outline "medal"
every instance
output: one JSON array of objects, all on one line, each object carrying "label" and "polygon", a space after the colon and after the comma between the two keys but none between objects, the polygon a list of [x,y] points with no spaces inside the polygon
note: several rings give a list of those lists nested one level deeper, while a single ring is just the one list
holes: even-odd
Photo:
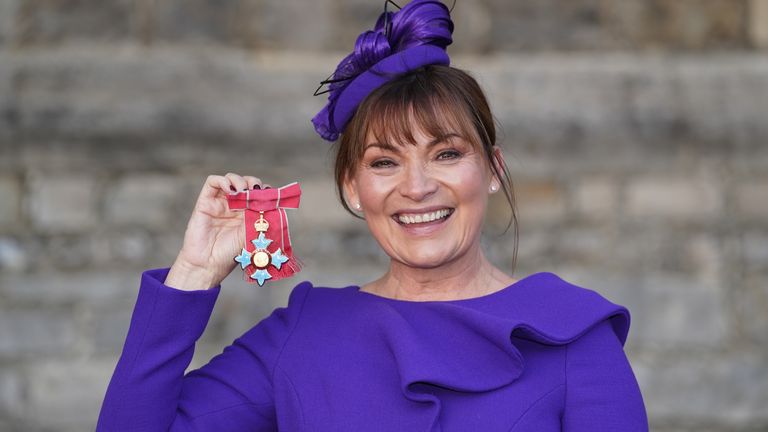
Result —
[{"label": "medal", "polygon": [[277,189],[273,188],[250,190],[227,196],[230,210],[245,210],[244,220],[246,244],[241,253],[234,258],[244,272],[245,281],[256,282],[262,287],[266,280],[276,280],[291,276],[302,268],[302,264],[298,258],[293,256],[285,208],[298,208],[301,192],[299,183],[295,182]]}]

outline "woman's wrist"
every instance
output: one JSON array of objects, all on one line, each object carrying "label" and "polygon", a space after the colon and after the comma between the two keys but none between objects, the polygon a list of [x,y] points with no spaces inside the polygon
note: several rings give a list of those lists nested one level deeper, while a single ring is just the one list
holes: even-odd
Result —
[{"label": "woman's wrist", "polygon": [[167,286],[178,289],[187,291],[206,290],[218,285],[219,282],[214,279],[212,272],[202,267],[191,265],[178,258],[177,258],[170,270],[164,283]]}]

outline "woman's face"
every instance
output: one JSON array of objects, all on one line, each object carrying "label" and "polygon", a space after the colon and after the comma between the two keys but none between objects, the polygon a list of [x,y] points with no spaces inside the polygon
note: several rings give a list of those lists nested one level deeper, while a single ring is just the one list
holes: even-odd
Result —
[{"label": "woman's face", "polygon": [[[417,144],[396,143],[392,146],[377,142],[371,133],[366,141],[364,154],[353,177],[344,186],[352,206],[359,203],[370,230],[380,245],[391,258],[412,267],[434,268],[463,256],[473,245],[478,244],[489,193],[499,189],[499,181],[492,173],[483,153],[474,149],[470,142],[457,135],[451,136],[442,142],[425,135],[418,127],[412,132]],[[495,156],[501,158],[500,150],[495,147]]]}]

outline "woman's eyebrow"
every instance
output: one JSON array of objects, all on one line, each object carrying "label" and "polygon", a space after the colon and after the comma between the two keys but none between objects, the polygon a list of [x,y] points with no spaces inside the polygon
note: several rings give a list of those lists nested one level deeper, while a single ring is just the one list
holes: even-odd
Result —
[{"label": "woman's eyebrow", "polygon": [[388,143],[385,143],[374,142],[367,144],[364,150],[365,151],[366,151],[370,148],[376,147],[386,151],[390,151],[394,153],[400,153],[400,150],[394,146]]},{"label": "woman's eyebrow", "polygon": [[[461,138],[461,135],[452,132],[437,137],[430,141],[427,145],[428,149],[447,140],[451,138]],[[367,144],[364,150],[367,152],[368,148],[375,147],[381,148],[381,149],[386,151],[390,151],[394,153],[400,153],[399,149],[391,144],[387,143],[372,142],[372,143]]]},{"label": "woman's eyebrow", "polygon": [[451,138],[461,138],[461,135],[458,134],[453,132],[450,132],[435,138],[431,141],[429,142],[427,147],[430,148],[442,142],[446,141]]}]

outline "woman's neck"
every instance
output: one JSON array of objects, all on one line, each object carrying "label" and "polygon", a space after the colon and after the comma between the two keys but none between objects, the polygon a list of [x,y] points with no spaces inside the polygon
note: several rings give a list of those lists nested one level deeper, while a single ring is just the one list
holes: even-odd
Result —
[{"label": "woman's neck", "polygon": [[398,261],[391,260],[389,271],[379,279],[360,289],[385,297],[402,300],[419,301],[440,301],[472,298],[492,293],[512,284],[516,281],[499,270],[491,263],[486,258],[478,244],[471,250],[458,259],[435,268],[417,268],[408,266]]}]

